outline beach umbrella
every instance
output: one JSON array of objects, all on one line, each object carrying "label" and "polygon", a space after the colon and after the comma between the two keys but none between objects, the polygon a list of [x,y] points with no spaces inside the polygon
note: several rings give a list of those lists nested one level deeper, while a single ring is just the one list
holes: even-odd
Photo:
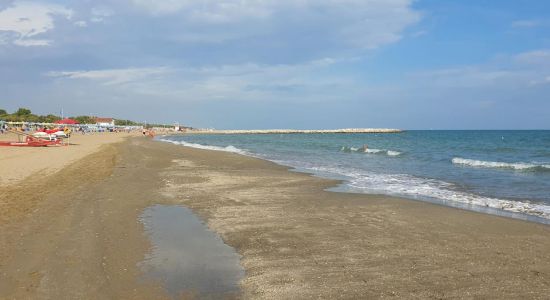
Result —
[{"label": "beach umbrella", "polygon": [[79,124],[79,122],[75,120],[67,118],[53,122],[56,124],[66,124],[70,125]]}]

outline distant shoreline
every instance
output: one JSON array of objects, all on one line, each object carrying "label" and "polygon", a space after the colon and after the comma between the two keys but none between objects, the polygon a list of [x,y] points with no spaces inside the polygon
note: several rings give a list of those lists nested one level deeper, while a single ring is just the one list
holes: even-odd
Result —
[{"label": "distant shoreline", "polygon": [[378,128],[347,128],[345,129],[315,130],[307,130],[285,129],[277,129],[255,130],[193,130],[187,131],[184,133],[203,134],[321,134],[344,133],[400,133],[404,131],[400,129]]}]

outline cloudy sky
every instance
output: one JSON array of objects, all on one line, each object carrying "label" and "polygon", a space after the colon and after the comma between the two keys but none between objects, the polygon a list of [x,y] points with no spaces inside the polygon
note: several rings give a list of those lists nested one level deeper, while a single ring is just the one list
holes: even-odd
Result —
[{"label": "cloudy sky", "polygon": [[0,0],[0,107],[12,111],[19,107],[28,107],[36,113],[58,113],[62,107],[70,116],[84,114],[132,119],[142,121],[171,123],[175,121],[197,127],[234,128],[302,128],[395,127],[409,129],[437,129],[550,128],[550,1],[404,0],[90,0],[70,1],[54,0],[18,1]]}]

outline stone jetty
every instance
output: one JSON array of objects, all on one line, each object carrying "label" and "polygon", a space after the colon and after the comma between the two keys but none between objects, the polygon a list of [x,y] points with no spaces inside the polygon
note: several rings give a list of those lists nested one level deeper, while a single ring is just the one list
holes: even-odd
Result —
[{"label": "stone jetty", "polygon": [[379,128],[346,128],[344,129],[316,130],[307,130],[285,129],[277,129],[255,130],[227,130],[205,129],[199,129],[189,130],[185,133],[205,134],[323,134],[346,133],[399,133],[403,131],[399,129]]}]

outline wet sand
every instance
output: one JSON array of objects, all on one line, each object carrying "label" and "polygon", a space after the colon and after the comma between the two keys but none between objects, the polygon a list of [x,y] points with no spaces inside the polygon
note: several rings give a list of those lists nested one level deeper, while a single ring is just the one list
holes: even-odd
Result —
[{"label": "wet sand", "polygon": [[240,254],[246,277],[241,283],[241,298],[261,299],[346,298],[441,298],[546,299],[550,293],[550,226],[396,198],[327,192],[336,182],[289,171],[272,163],[235,154],[194,149],[134,137],[125,142],[103,146],[101,150],[67,166],[53,175],[34,178],[0,191],[1,206],[17,204],[29,208],[15,211],[0,222],[0,298],[156,299],[169,297],[162,282],[144,278],[140,265],[151,253],[151,245],[139,219],[144,210],[155,204],[183,205],[191,209]]},{"label": "wet sand", "polygon": [[200,299],[227,299],[239,294],[239,284],[244,275],[244,271],[240,265],[240,257],[232,247],[226,245],[220,237],[209,229],[191,210],[181,205],[155,205],[146,209],[140,218],[152,243],[152,250],[150,254],[140,266],[144,273],[144,277],[162,281],[164,289],[175,298],[181,295],[192,295]]}]

